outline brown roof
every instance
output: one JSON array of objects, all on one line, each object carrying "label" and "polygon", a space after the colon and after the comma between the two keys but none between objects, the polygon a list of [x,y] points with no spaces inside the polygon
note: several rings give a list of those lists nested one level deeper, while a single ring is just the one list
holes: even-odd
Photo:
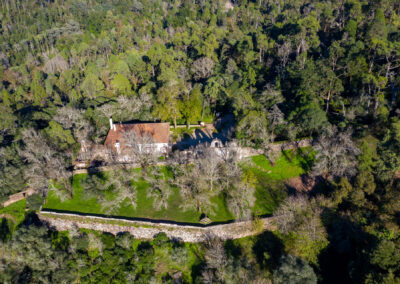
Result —
[{"label": "brown roof", "polygon": [[108,147],[114,146],[117,140],[121,142],[124,140],[124,135],[126,132],[135,131],[138,136],[142,137],[148,134],[154,141],[154,143],[169,143],[169,135],[170,123],[136,123],[134,124],[114,124],[116,129],[110,129],[106,138],[104,145]]}]

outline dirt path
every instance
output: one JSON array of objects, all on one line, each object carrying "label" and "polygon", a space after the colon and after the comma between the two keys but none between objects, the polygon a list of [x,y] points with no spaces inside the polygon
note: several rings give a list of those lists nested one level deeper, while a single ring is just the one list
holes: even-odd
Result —
[{"label": "dirt path", "polygon": [[260,226],[254,226],[254,221],[245,221],[227,224],[217,225],[213,225],[205,227],[198,226],[163,223],[158,223],[139,221],[135,221],[124,219],[108,218],[86,215],[84,216],[72,214],[49,212],[40,212],[38,215],[41,220],[60,231],[68,230],[76,226],[80,228],[89,229],[111,233],[115,235],[124,232],[128,232],[136,238],[148,240],[160,233],[165,233],[169,238],[186,242],[202,242],[209,233],[223,240],[236,239],[259,234],[262,230],[273,229],[272,218],[266,218],[260,219]]}]

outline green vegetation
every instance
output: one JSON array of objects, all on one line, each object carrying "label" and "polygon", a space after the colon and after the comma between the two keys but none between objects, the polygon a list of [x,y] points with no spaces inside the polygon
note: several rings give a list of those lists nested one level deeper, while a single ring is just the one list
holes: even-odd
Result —
[{"label": "green vegetation", "polygon": [[[27,208],[34,211],[42,204],[42,194],[50,192],[46,206],[107,214],[137,216],[198,222],[199,215],[203,213],[215,220],[250,219],[255,215],[274,215],[278,232],[264,232],[259,236],[237,245],[212,239],[190,251],[184,245],[159,238],[157,243],[139,242],[128,237],[72,231],[59,233],[40,225],[33,212],[24,214],[20,203],[7,208],[18,222],[26,215],[26,221],[11,230],[6,219],[0,222],[0,283],[7,283],[174,283],[316,283],[400,283],[400,277],[400,32],[400,2],[396,0],[279,0],[183,0],[56,0],[1,0],[0,10],[0,201],[28,187],[38,194],[27,199]],[[264,151],[269,159],[255,157],[240,167],[231,156],[218,160],[212,152],[186,163],[183,156],[174,155],[170,176],[148,166],[159,160],[153,155],[132,155],[146,172],[113,171],[103,174],[74,177],[72,163],[77,158],[94,165],[116,162],[114,152],[102,155],[94,151],[107,135],[110,116],[115,122],[144,121],[164,121],[172,125],[214,121],[218,135]],[[315,154],[285,152],[283,157],[274,157],[270,150],[274,141],[295,141],[302,137],[312,137]],[[299,187],[306,189],[293,196],[284,190],[286,179],[310,172]],[[128,152],[139,148],[133,142]],[[189,262],[191,252],[197,261]],[[292,178],[291,183],[300,182],[298,178]]]},{"label": "green vegetation", "polygon": [[[175,187],[172,188],[172,192],[168,200],[168,207],[158,211],[153,208],[154,199],[146,197],[149,185],[146,181],[141,180],[134,183],[137,189],[137,207],[135,208],[127,201],[123,203],[121,207],[111,215],[119,216],[143,218],[166,220],[170,220],[179,222],[198,223],[200,219],[200,213],[189,209],[185,211],[182,208],[183,201],[179,193],[179,189]],[[108,215],[103,209],[96,198],[86,199],[83,195],[84,190],[81,185],[81,181],[88,175],[85,174],[74,175],[73,186],[73,198],[62,202],[55,192],[50,192],[44,205],[43,208],[69,211],[74,212],[101,214]],[[223,196],[216,196],[212,201],[216,209],[215,215],[209,216],[213,222],[220,222],[232,220],[233,216],[229,212],[224,201]],[[107,197],[112,201],[114,196],[111,194]]]},{"label": "green vegetation", "polygon": [[281,153],[279,157],[275,160],[273,165],[264,155],[255,156],[251,157],[251,161],[253,162],[254,166],[250,166],[251,170],[258,176],[262,176],[267,177],[274,180],[284,180],[288,178],[295,177],[308,172],[311,168],[314,154],[316,154],[312,152],[312,148],[302,148],[296,151],[290,150],[286,150]]},{"label": "green vegetation", "polygon": [[[242,167],[256,177],[256,190],[255,194],[256,198],[255,206],[252,210],[255,215],[267,215],[272,214],[274,210],[286,196],[286,191],[283,181],[288,178],[297,176],[307,172],[310,168],[313,154],[309,148],[303,148],[295,152],[291,150],[285,151],[278,158],[273,166],[263,155],[251,157],[251,163],[245,163]],[[148,196],[148,192],[150,184],[142,178],[133,182],[133,185],[137,191],[136,209],[126,199],[119,208],[110,215],[118,216],[144,218],[164,220],[170,220],[180,222],[199,223],[201,213],[191,209],[183,210],[182,205],[184,202],[177,187],[171,187],[171,193],[168,199],[168,203],[167,208],[161,208],[159,211],[153,208],[154,199]],[[96,198],[87,198],[84,193],[82,182],[87,178],[87,174],[80,174],[73,177],[73,192],[71,199],[61,200],[53,190],[49,193],[43,208],[77,212],[108,215]],[[223,194],[211,198],[212,206],[216,211],[208,216],[214,222],[221,222],[233,220],[234,216],[229,211]],[[171,173],[167,167],[160,167],[161,171],[167,178],[167,180],[172,178]],[[108,192],[106,195],[108,200],[112,201],[116,197],[114,193]],[[140,169],[134,170],[140,173]]]},{"label": "green vegetation", "polygon": [[285,151],[274,161],[274,165],[263,155],[255,156],[251,157],[249,162],[244,165],[245,169],[252,172],[257,179],[255,197],[256,195],[256,202],[253,209],[256,215],[271,215],[287,195],[284,184],[284,180],[289,178],[296,177],[309,171],[311,167],[314,154],[311,148],[302,148],[296,151],[290,150]]},{"label": "green vegetation", "polygon": [[26,199],[23,199],[10,205],[6,207],[0,209],[0,216],[4,215],[3,216],[12,220],[16,225],[22,222],[25,216],[26,203]]}]

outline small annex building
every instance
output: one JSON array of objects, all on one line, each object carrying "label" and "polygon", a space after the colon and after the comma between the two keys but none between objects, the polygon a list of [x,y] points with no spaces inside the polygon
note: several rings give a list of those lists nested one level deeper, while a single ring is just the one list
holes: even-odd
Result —
[{"label": "small annex building", "polygon": [[[110,118],[110,129],[107,135],[104,145],[107,148],[111,150],[118,155],[124,155],[125,150],[131,147],[138,147],[139,151],[147,152],[152,151],[158,154],[166,154],[171,148],[170,137],[169,139],[170,123],[114,123]],[[127,160],[125,157],[123,160]]]}]

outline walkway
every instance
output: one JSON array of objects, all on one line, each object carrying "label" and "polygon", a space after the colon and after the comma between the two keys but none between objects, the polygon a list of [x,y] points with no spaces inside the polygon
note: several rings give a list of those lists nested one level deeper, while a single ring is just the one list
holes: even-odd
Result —
[{"label": "walkway", "polygon": [[99,217],[90,215],[81,215],[64,213],[46,212],[43,211],[37,214],[41,220],[59,231],[69,230],[77,225],[78,228],[89,229],[116,234],[124,232],[128,232],[137,239],[151,240],[156,235],[160,233],[165,233],[171,239],[187,242],[202,242],[210,234],[223,240],[236,239],[259,234],[261,231],[274,229],[273,217],[260,219],[260,226],[255,226],[253,221],[244,221],[233,223],[218,225],[203,226],[172,224],[159,222],[159,223],[140,221],[135,221],[124,219]]}]

